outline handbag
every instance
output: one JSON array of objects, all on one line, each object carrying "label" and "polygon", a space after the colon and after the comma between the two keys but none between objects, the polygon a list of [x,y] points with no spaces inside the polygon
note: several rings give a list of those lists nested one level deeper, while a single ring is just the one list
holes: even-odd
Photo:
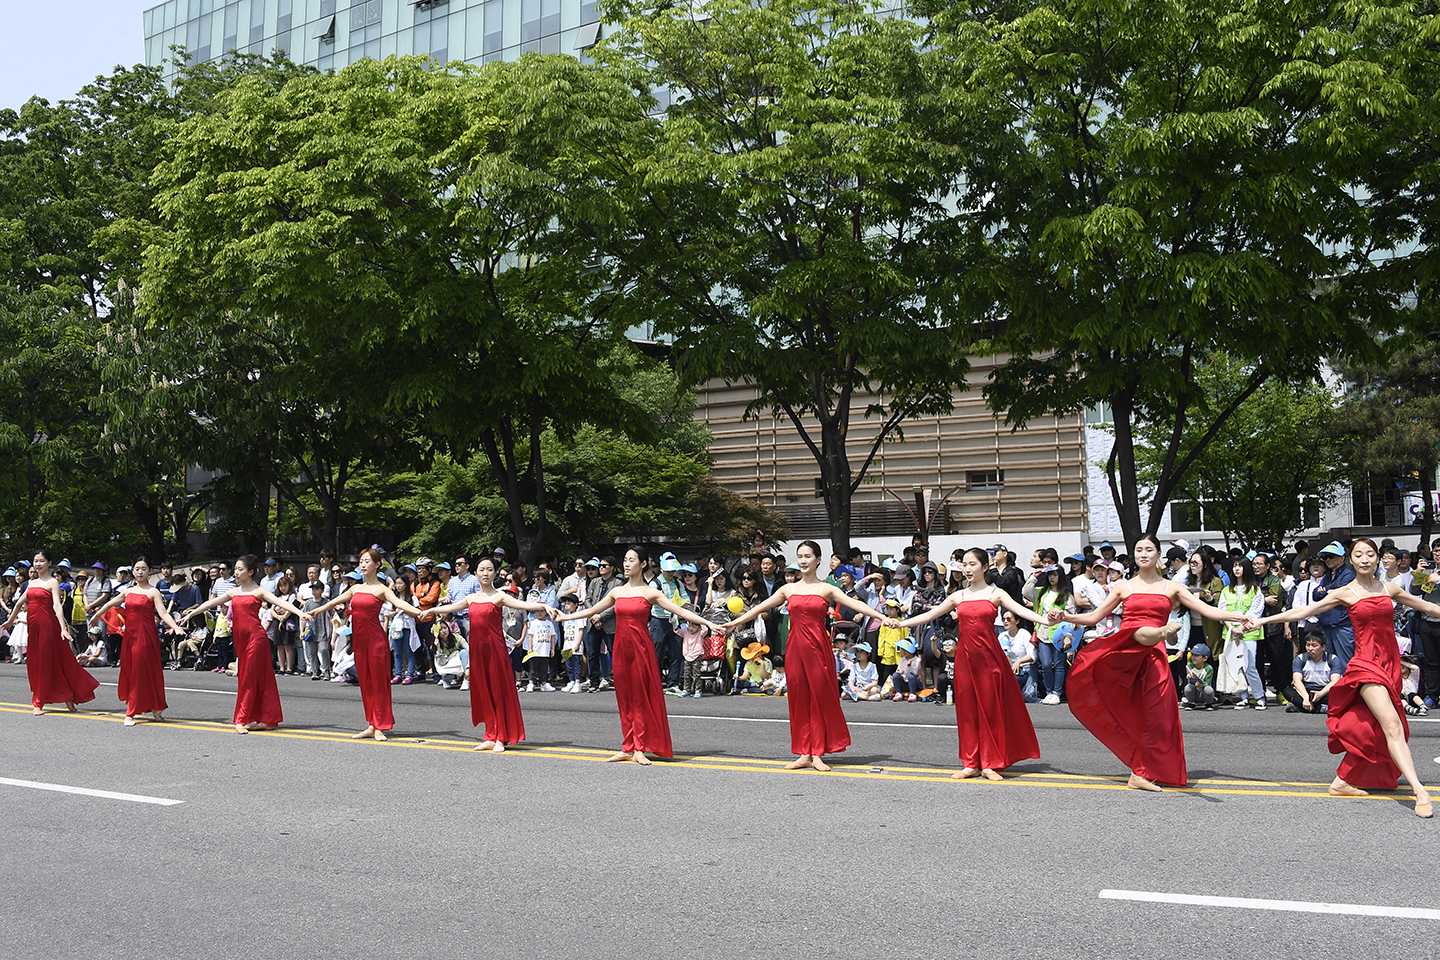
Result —
[{"label": "handbag", "polygon": [[722,633],[711,633],[702,639],[702,654],[705,659],[720,659],[724,657],[726,652],[726,635]]}]

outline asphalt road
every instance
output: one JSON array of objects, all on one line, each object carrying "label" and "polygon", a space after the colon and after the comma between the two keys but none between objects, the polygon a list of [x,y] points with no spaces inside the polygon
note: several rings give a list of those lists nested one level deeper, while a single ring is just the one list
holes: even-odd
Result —
[{"label": "asphalt road", "polygon": [[[1321,719],[1278,712],[1184,714],[1192,788],[1156,796],[1123,790],[1124,768],[1060,707],[1031,706],[1045,759],[1018,764],[1002,784],[948,779],[957,765],[953,709],[924,704],[845,704],[855,742],[831,775],[781,770],[790,757],[784,702],[763,698],[667,699],[678,759],[650,767],[598,763],[621,739],[612,694],[522,694],[530,741],[501,755],[473,753],[467,694],[428,687],[395,687],[396,740],[382,744],[347,739],[362,723],[357,688],[281,677],[286,724],[278,733],[237,736],[229,724],[234,680],[209,674],[168,673],[171,723],[122,727],[112,669],[96,671],[105,685],[88,712],[31,717],[23,666],[0,665],[0,777],[184,801],[166,806],[1,784],[0,958],[736,957],[851,956],[1199,957],[1424,955],[1440,935],[1440,919],[1361,916],[1102,899],[1103,890],[1426,908],[1439,907],[1429,881],[1440,845],[1440,823],[1415,819],[1403,794],[1352,801],[1323,796],[1334,770]],[[1440,723],[1413,723],[1412,748],[1423,774],[1440,782]]]}]

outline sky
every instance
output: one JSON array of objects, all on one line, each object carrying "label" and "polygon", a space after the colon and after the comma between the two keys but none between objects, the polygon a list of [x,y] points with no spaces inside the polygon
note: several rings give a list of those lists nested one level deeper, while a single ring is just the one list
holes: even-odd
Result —
[{"label": "sky", "polygon": [[116,64],[129,66],[143,62],[142,11],[158,0],[0,0],[0,108],[17,108],[34,95],[54,102],[71,96],[98,75],[111,73]]}]

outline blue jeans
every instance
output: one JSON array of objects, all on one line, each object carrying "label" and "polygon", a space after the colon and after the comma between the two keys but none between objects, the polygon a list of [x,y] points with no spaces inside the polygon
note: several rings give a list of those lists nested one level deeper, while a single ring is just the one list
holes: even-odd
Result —
[{"label": "blue jeans", "polygon": [[683,662],[680,639],[673,629],[669,619],[651,617],[649,621],[649,630],[656,652],[657,662],[661,669],[664,685],[669,687],[678,686],[683,669]]},{"label": "blue jeans", "polygon": [[606,650],[603,654],[601,650],[613,644],[613,635],[607,634],[602,630],[593,626],[586,629],[582,643],[589,669],[588,684],[593,688],[598,687],[602,676],[608,679],[613,677],[611,654]]},{"label": "blue jeans", "polygon": [[1327,655],[1339,658],[1342,674],[1355,652],[1355,641],[1353,627],[1348,621],[1344,623],[1334,626],[1321,625],[1321,629],[1326,641]]},{"label": "blue jeans", "polygon": [[568,680],[574,682],[578,682],[582,679],[583,665],[583,658],[578,652],[574,653],[564,661]]},{"label": "blue jeans", "polygon": [[[1050,638],[1036,643],[1037,653],[1040,664],[1041,678],[1047,694],[1052,693],[1063,697],[1065,680],[1068,669],[1067,657],[1071,651],[1077,648],[1084,629],[1068,624],[1054,627]],[[1070,650],[1057,649],[1056,640],[1063,645],[1063,640],[1067,635],[1071,638]]]},{"label": "blue jeans", "polygon": [[[410,631],[406,628],[398,639],[392,638],[390,642],[392,654],[392,676],[406,676],[415,677],[417,672],[417,659],[410,646]],[[408,675],[406,668],[408,663]]]}]

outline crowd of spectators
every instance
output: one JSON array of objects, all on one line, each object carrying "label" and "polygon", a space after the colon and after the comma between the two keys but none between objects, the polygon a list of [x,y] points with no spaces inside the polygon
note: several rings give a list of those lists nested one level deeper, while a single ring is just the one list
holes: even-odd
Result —
[{"label": "crowd of spectators", "polygon": [[[1354,635],[1343,607],[1306,621],[1251,631],[1199,617],[1177,605],[1171,616],[1180,627],[1167,649],[1178,698],[1186,709],[1265,709],[1272,703],[1292,712],[1324,714],[1328,692],[1354,653]],[[1304,540],[1287,552],[1222,550],[1177,539],[1169,544],[1163,573],[1209,604],[1259,617],[1308,604],[1354,579],[1343,543],[1333,542],[1311,554]],[[837,607],[829,617],[839,687],[851,701],[952,702],[956,624],[953,613],[911,631]],[[784,696],[788,613],[782,605],[727,635],[708,635],[656,606],[648,626],[667,693],[685,697],[746,694]],[[612,686],[610,654],[615,628],[613,608],[584,622],[552,623],[545,614],[506,609],[502,621],[518,685],[524,692],[595,692]],[[672,552],[650,561],[644,577],[678,605],[697,611],[713,623],[726,623],[799,576],[799,568],[758,535],[750,555],[733,559],[706,553],[684,562]],[[1042,615],[1054,609],[1083,613],[1103,605],[1113,584],[1133,573],[1128,556],[1107,541],[1063,557],[1052,547],[1034,550],[1025,565],[1003,543],[992,544],[986,580]],[[846,593],[897,618],[923,613],[963,586],[958,551],[946,561],[934,559],[918,536],[896,556],[875,563],[859,548],[830,558],[829,580]],[[1053,706],[1064,702],[1066,673],[1084,644],[1122,628],[1123,606],[1094,627],[1030,625],[1007,613],[995,621],[995,633],[1027,701]],[[386,604],[381,614],[392,646],[392,683],[468,687],[468,615],[413,617]],[[95,619],[92,614],[132,581],[128,566],[110,570],[102,560],[80,570],[64,559],[56,565],[77,659],[92,667],[119,666],[123,607]],[[296,616],[267,606],[260,615],[270,637],[276,673],[344,683],[356,681],[345,606],[303,625]],[[568,611],[591,606],[623,581],[613,554],[538,563],[533,569],[496,548],[496,588]],[[1394,622],[1404,665],[1403,688],[1406,711],[1423,715],[1440,699],[1440,621],[1397,605]],[[423,612],[479,591],[473,556],[458,555],[447,561],[422,556],[401,564],[388,558],[381,575]],[[261,585],[307,611],[316,609],[362,578],[353,565],[326,551],[314,563],[265,560]],[[234,653],[226,608],[187,619],[183,634],[160,628],[168,668],[234,672]],[[154,582],[172,612],[184,611],[235,586],[229,562],[217,561],[178,568],[163,563]],[[1440,542],[1407,551],[1386,540],[1379,577],[1429,600],[1440,591]],[[0,619],[30,575],[28,562],[17,560],[0,581]],[[26,647],[23,618],[0,643],[3,659],[23,663]]]}]

